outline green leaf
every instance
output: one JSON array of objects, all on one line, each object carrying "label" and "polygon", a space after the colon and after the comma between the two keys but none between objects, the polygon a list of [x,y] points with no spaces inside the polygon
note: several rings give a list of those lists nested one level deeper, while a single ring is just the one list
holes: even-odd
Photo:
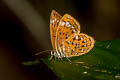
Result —
[{"label": "green leaf", "polygon": [[[73,63],[68,62],[65,58],[63,61],[55,60],[54,59],[51,61],[47,59],[49,58],[45,58],[41,59],[48,67],[50,69],[57,75],[60,80],[116,80],[120,79],[120,40],[114,40],[110,41],[98,41],[95,43],[95,47],[88,53],[81,56],[75,57],[70,58],[70,59],[72,62]],[[30,63],[30,64],[34,65],[32,64],[36,62],[31,63],[33,62]],[[25,65],[27,64],[25,63],[24,63]]]}]

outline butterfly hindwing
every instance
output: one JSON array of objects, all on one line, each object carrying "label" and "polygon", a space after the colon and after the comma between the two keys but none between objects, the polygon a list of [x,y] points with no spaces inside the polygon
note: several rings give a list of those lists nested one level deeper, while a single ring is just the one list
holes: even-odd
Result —
[{"label": "butterfly hindwing", "polygon": [[56,33],[57,39],[56,38],[57,42],[58,49],[59,51],[63,51],[64,47],[63,49],[64,46],[64,43],[66,39],[67,39],[71,36],[75,36],[73,35],[80,33],[80,25],[73,17],[68,14],[65,14],[61,19],[58,26],[57,35]]},{"label": "butterfly hindwing", "polygon": [[65,55],[68,57],[78,56],[84,54],[88,52],[94,47],[94,43],[95,43],[94,39],[86,34],[82,33],[75,35],[70,37],[66,40],[64,46],[65,44]]},{"label": "butterfly hindwing", "polygon": [[61,15],[54,10],[52,10],[50,18],[50,29],[51,41],[53,49],[54,51],[55,49],[55,44],[56,34],[58,27],[59,22],[62,17]]}]

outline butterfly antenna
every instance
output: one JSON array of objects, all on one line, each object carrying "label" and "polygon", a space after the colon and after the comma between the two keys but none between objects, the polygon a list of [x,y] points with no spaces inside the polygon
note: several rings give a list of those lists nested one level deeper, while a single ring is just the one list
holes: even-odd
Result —
[{"label": "butterfly antenna", "polygon": [[53,50],[46,50],[35,54],[36,56],[41,54],[44,53],[52,51]]}]

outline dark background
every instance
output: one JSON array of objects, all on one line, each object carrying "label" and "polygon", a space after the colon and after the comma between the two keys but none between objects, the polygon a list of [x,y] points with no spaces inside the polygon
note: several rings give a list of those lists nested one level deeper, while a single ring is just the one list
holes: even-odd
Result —
[{"label": "dark background", "polygon": [[66,13],[67,13],[73,16],[81,25],[81,32],[86,33],[90,35],[96,39],[94,40],[100,41],[107,40],[111,40],[120,38],[120,0],[1,0],[0,3],[0,80],[35,80],[46,79],[50,80],[57,79],[55,75],[50,71],[44,63],[37,66],[33,66],[27,67],[23,65],[22,64],[23,61],[27,61],[34,60],[35,58],[34,54],[37,52],[43,51],[45,50],[52,49],[51,44],[50,38],[49,27],[50,14],[53,9],[54,9],[59,12],[62,16]]}]

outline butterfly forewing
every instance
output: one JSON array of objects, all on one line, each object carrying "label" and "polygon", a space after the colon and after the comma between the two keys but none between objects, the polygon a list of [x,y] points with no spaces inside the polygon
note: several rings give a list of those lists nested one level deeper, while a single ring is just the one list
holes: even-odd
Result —
[{"label": "butterfly forewing", "polygon": [[70,37],[66,40],[64,46],[65,44],[65,53],[66,57],[70,57],[77,56],[84,54],[90,51],[94,46],[94,39],[86,34],[81,33]]},{"label": "butterfly forewing", "polygon": [[50,31],[51,39],[53,50],[55,50],[55,44],[56,34],[58,27],[58,23],[59,25],[60,19],[63,17],[61,15],[54,10],[52,10],[50,18]]},{"label": "butterfly forewing", "polygon": [[73,17],[68,14],[65,14],[61,19],[58,26],[57,35],[56,33],[57,39],[56,37],[57,42],[58,50],[64,52],[63,48],[64,50],[64,44],[65,40],[69,38],[70,36],[74,36],[76,34],[80,33],[80,25]]}]

